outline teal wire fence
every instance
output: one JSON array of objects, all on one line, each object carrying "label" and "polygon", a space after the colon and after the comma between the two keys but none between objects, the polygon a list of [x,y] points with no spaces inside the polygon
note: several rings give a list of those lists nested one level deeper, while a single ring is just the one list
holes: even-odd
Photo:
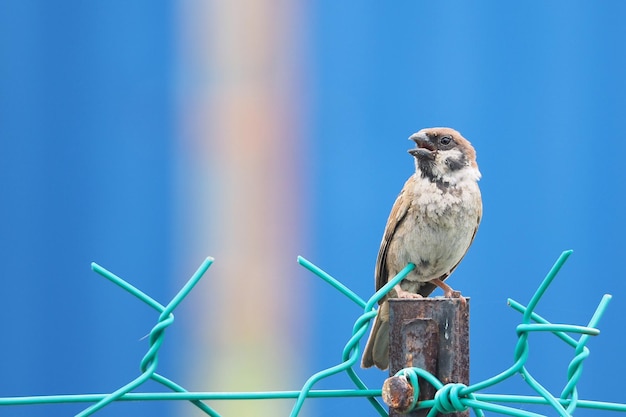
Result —
[{"label": "teal wire fence", "polygon": [[[621,412],[626,412],[626,405],[622,404],[583,400],[578,399],[577,385],[582,374],[584,360],[589,356],[590,350],[586,345],[591,336],[600,335],[600,330],[596,327],[611,300],[611,295],[604,295],[594,313],[586,326],[563,324],[553,324],[535,312],[535,308],[565,262],[573,251],[565,251],[560,256],[526,306],[512,299],[508,299],[508,305],[522,314],[522,323],[516,327],[518,338],[514,353],[515,362],[511,367],[497,375],[486,380],[469,386],[457,383],[445,385],[433,375],[420,368],[408,368],[400,370],[395,376],[404,376],[414,389],[412,409],[431,409],[427,416],[432,417],[439,413],[461,412],[471,407],[477,416],[483,417],[485,411],[520,417],[534,417],[544,415],[503,405],[500,403],[510,403],[547,405],[563,417],[571,416],[577,408],[588,408]],[[533,332],[549,332],[574,349],[574,357],[569,364],[567,374],[567,382],[560,395],[554,396],[534,378],[525,365],[529,355],[529,335]],[[485,394],[478,392],[495,386],[516,375],[521,375],[523,379],[539,396],[528,396]],[[433,400],[417,402],[419,394],[418,378],[423,378],[436,388],[437,392]],[[577,340],[568,333],[581,334]]]},{"label": "teal wire fence", "polygon": [[[596,327],[612,296],[605,295],[586,326],[551,323],[535,312],[535,308],[560,269],[572,251],[562,253],[527,305],[508,299],[509,306],[522,314],[522,322],[517,327],[518,340],[514,353],[515,362],[510,368],[487,380],[467,386],[462,384],[443,384],[433,375],[420,368],[407,368],[400,371],[397,376],[405,378],[414,388],[413,409],[431,409],[428,416],[472,409],[477,416],[482,417],[485,411],[521,417],[542,415],[503,404],[544,405],[557,412],[558,416],[571,416],[578,407],[619,412],[626,412],[626,405],[622,404],[579,399],[576,386],[581,377],[584,361],[590,353],[587,343],[591,336],[597,336],[601,331]],[[7,397],[0,398],[0,406],[70,403],[83,403],[90,404],[76,416],[88,416],[116,401],[189,401],[209,416],[222,417],[206,402],[223,401],[286,399],[295,399],[290,417],[298,416],[307,398],[365,397],[380,416],[389,416],[379,399],[383,390],[368,388],[354,370],[360,355],[359,343],[376,314],[375,307],[380,299],[413,269],[414,265],[410,264],[370,298],[364,300],[346,286],[306,259],[298,257],[299,263],[363,309],[363,314],[356,319],[350,336],[343,350],[340,363],[312,375],[300,390],[288,391],[228,392],[189,392],[177,383],[158,373],[158,355],[164,339],[165,331],[174,321],[173,312],[204,275],[214,261],[208,257],[167,305],[163,305],[129,283],[96,263],[92,263],[92,270],[125,290],[158,312],[159,317],[149,336],[149,347],[140,364],[141,375],[109,394],[84,394]],[[549,332],[574,349],[574,357],[568,367],[567,382],[560,395],[553,395],[537,381],[525,367],[528,356],[529,336],[531,332]],[[521,375],[538,396],[503,395],[489,394],[478,392],[495,386],[515,375]],[[319,390],[313,389],[316,382],[345,371],[356,387],[351,389]],[[433,400],[418,401],[420,377],[425,379],[438,390]],[[135,392],[149,379],[167,387],[172,392]],[[577,340],[569,334],[581,335]]]}]

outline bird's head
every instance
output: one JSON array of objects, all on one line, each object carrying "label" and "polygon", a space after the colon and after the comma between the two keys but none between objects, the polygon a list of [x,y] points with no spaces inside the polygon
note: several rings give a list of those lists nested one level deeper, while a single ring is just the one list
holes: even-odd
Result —
[{"label": "bird's head", "polygon": [[470,142],[457,131],[450,128],[426,128],[412,135],[408,138],[416,143],[416,147],[408,151],[415,158],[416,172],[424,178],[427,178],[434,182],[440,182],[453,185],[466,179],[479,180],[481,175],[476,162],[476,153]]}]

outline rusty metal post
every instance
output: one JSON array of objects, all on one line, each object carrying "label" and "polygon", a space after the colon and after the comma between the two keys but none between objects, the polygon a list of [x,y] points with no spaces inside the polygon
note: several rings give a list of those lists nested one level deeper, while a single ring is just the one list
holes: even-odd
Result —
[{"label": "rusty metal post", "polygon": [[[465,304],[460,298],[425,298],[421,299],[389,299],[390,317],[390,377],[405,367],[417,367],[425,369],[434,375],[443,383],[461,383],[469,385],[469,298]],[[385,382],[387,394],[391,391],[395,403],[402,409],[407,400],[405,396],[412,393],[409,387],[398,387],[403,384],[390,378]],[[425,381],[420,380],[420,400],[433,399],[435,389]],[[390,417],[398,416],[425,417],[429,410],[417,410],[407,414],[402,414],[397,410],[390,408]],[[460,417],[469,417],[469,411],[459,413],[449,414],[445,416]]]}]

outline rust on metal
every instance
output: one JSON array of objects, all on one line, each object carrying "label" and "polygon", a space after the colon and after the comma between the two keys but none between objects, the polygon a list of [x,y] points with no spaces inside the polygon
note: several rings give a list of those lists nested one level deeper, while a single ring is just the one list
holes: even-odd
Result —
[{"label": "rust on metal", "polygon": [[[407,414],[401,414],[410,408],[413,392],[407,389],[408,382],[393,379],[393,375],[403,368],[412,367],[422,368],[433,374],[443,383],[458,383],[469,384],[469,298],[465,303],[459,298],[439,298],[407,299],[389,299],[390,317],[390,376],[383,388],[383,399],[390,407],[390,417],[402,415],[413,417],[427,416],[429,409],[416,410]],[[419,401],[434,399],[435,388],[420,378],[419,389]],[[469,411],[446,415],[454,417],[469,417]],[[388,393],[384,394],[386,385]]]},{"label": "rust on metal", "polygon": [[401,413],[405,413],[411,407],[413,400],[414,389],[404,376],[394,376],[385,380],[382,389],[382,399],[389,407]]}]

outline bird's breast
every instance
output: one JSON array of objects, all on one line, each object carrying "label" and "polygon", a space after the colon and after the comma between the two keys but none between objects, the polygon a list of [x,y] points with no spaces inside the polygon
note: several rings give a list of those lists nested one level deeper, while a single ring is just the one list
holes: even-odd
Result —
[{"label": "bird's breast", "polygon": [[450,272],[463,257],[470,245],[478,223],[481,211],[479,190],[476,182],[449,190],[442,189],[435,184],[420,182],[413,191],[412,204],[404,220],[402,227],[398,229],[389,249],[389,254],[397,254],[387,261],[399,271],[410,262],[416,265],[415,270],[406,277],[411,281],[429,281]]}]

